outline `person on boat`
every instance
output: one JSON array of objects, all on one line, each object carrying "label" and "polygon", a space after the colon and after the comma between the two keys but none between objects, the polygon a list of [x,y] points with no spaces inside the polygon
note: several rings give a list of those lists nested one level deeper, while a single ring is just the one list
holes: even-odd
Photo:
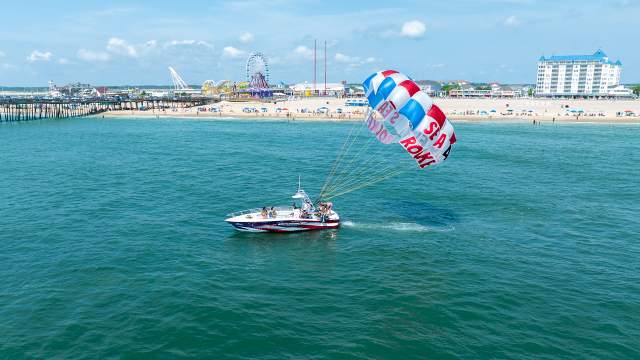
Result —
[{"label": "person on boat", "polygon": [[301,217],[301,213],[297,206],[295,202],[293,202],[292,209],[293,209],[292,214],[294,218],[298,218]]},{"label": "person on boat", "polygon": [[268,212],[266,208],[267,207],[263,207],[261,211],[261,215],[263,218],[267,218],[268,214]]},{"label": "person on boat", "polygon": [[308,200],[305,200],[302,206],[302,210],[308,212],[310,212],[312,206]]},{"label": "person on boat", "polygon": [[273,218],[276,218],[277,216],[277,212],[275,208],[273,207],[271,207],[271,213]]}]

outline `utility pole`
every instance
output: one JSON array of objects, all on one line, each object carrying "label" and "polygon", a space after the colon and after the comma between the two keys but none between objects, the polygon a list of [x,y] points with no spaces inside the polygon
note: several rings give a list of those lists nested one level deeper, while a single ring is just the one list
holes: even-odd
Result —
[{"label": "utility pole", "polygon": [[324,90],[323,95],[326,96],[327,94],[327,48],[326,39],[324,42]]}]

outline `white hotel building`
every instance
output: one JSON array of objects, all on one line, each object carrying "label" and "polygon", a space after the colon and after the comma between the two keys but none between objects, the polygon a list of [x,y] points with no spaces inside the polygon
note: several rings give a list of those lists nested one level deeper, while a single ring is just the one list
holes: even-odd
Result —
[{"label": "white hotel building", "polygon": [[613,62],[603,51],[599,50],[592,55],[581,55],[541,57],[538,62],[536,89],[536,96],[556,97],[565,96],[577,96],[582,97],[611,95],[611,91],[619,86],[622,65],[620,61]]}]

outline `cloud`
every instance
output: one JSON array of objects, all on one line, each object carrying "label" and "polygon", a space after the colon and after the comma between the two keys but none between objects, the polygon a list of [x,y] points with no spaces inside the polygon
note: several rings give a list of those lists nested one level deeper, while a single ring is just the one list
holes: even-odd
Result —
[{"label": "cloud", "polygon": [[369,57],[362,59],[361,57],[353,56],[346,55],[342,53],[336,53],[334,57],[335,61],[341,63],[348,64],[350,67],[354,67],[375,62],[377,59],[373,57]]},{"label": "cloud", "polygon": [[512,15],[505,19],[503,24],[506,26],[513,27],[520,25],[520,21],[519,20],[516,16]]},{"label": "cloud", "polygon": [[227,46],[223,48],[223,57],[230,58],[238,58],[242,57],[246,55],[246,52],[242,50],[236,48],[232,46]]},{"label": "cloud", "polygon": [[31,63],[39,61],[50,61],[53,55],[51,52],[47,51],[43,52],[36,50],[35,50],[31,52],[31,53],[26,59],[27,61]]},{"label": "cloud", "polygon": [[269,65],[279,65],[284,63],[284,60],[281,58],[276,56],[274,57],[269,57],[268,60]]},{"label": "cloud", "polygon": [[113,37],[108,40],[106,49],[110,52],[121,55],[132,57],[138,57],[138,52],[134,46],[130,44],[125,40],[117,37]]},{"label": "cloud", "polygon": [[295,48],[293,52],[296,55],[303,57],[307,59],[312,59],[313,57],[313,51],[309,48],[305,46],[301,45]]},{"label": "cloud", "polygon": [[167,48],[168,47],[177,46],[188,45],[192,45],[196,43],[196,40],[173,40],[166,42],[163,47]]},{"label": "cloud", "polygon": [[87,15],[92,16],[106,17],[115,16],[119,16],[128,15],[133,13],[137,10],[133,8],[106,8],[108,9],[99,10],[91,12]]},{"label": "cloud", "polygon": [[402,27],[400,35],[404,37],[415,38],[419,38],[423,36],[426,30],[426,25],[422,22],[418,20],[409,21],[404,23]]},{"label": "cloud", "polygon": [[141,45],[139,46],[145,50],[149,50],[157,47],[157,41],[155,40],[150,40]]},{"label": "cloud", "polygon": [[0,63],[0,69],[5,70],[11,70],[15,68],[15,66],[9,63]]},{"label": "cloud", "polygon": [[64,58],[60,58],[57,62],[61,65],[65,65],[69,63],[68,59]]},{"label": "cloud", "polygon": [[105,52],[96,52],[84,49],[80,49],[77,53],[77,57],[82,60],[94,62],[95,61],[109,61],[111,58],[110,54]]},{"label": "cloud", "polygon": [[254,40],[254,36],[252,33],[248,32],[246,32],[239,36],[239,41],[244,44],[252,42]]},{"label": "cloud", "polygon": [[335,58],[336,61],[344,63],[349,63],[354,61],[358,59],[358,58],[351,57],[347,55],[340,53],[336,53],[334,58]]},{"label": "cloud", "polygon": [[166,42],[163,45],[164,50],[165,49],[173,47],[199,46],[207,47],[208,48],[213,49],[213,45],[205,41],[200,40],[186,39],[184,40],[173,40]]},{"label": "cloud", "polygon": [[633,7],[638,6],[640,5],[640,1],[636,0],[618,0],[614,2],[611,4],[615,7]]}]

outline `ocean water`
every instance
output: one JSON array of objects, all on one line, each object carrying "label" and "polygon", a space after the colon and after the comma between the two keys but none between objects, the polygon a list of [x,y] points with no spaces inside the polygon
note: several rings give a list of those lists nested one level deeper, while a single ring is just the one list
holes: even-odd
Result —
[{"label": "ocean water", "polygon": [[0,359],[212,358],[216,359],[640,359],[640,130],[639,126],[466,123],[455,123],[459,141],[446,164],[427,172],[412,172],[333,200],[345,223],[338,231],[283,234],[240,234],[222,221],[229,211],[285,202],[296,188],[299,173],[308,192],[316,193],[351,124],[273,121],[233,121],[110,119],[89,118],[0,125]]}]

